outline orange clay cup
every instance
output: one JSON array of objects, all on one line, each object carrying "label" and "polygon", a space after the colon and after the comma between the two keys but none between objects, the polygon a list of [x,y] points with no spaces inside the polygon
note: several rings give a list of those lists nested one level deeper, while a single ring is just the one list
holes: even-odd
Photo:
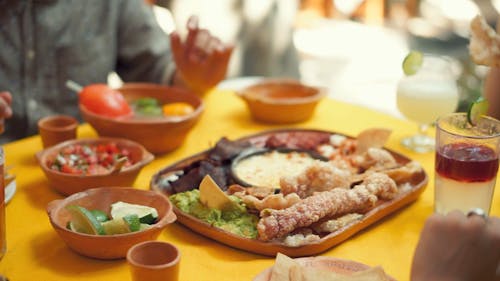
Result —
[{"label": "orange clay cup", "polygon": [[44,148],[46,148],[67,140],[75,139],[77,134],[78,121],[71,116],[63,115],[56,115],[42,118],[38,122],[38,128],[39,132],[42,142]]},{"label": "orange clay cup", "polygon": [[126,258],[130,266],[132,281],[161,281],[165,280],[174,281],[178,280],[179,276],[179,271],[180,253],[177,247],[170,243],[159,241],[147,241],[135,245],[128,250]]},{"label": "orange clay cup", "polygon": [[198,18],[195,16],[191,16],[187,23],[188,34],[185,42],[182,42],[177,30],[171,33],[170,38],[174,59],[176,64],[178,77],[177,76],[175,82],[179,84],[183,84],[201,96],[216,86],[219,82],[225,78],[229,61],[233,48],[224,44],[217,38],[211,35],[207,29],[200,29],[198,25]]}]

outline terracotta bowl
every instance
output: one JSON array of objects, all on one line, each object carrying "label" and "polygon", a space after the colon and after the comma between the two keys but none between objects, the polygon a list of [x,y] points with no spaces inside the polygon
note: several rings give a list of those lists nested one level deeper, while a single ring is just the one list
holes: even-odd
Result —
[{"label": "terracotta bowl", "polygon": [[[132,186],[141,169],[153,160],[154,156],[138,143],[126,139],[101,137],[90,139],[79,139],[66,141],[38,152],[36,156],[40,166],[47,178],[50,186],[63,195],[69,195],[92,188],[106,186]],[[107,174],[87,175],[79,175],[66,173],[51,169],[47,164],[49,160],[54,159],[61,150],[67,146],[79,144],[82,145],[91,145],[106,144],[111,142],[115,143],[120,148],[125,148],[130,151],[130,159],[134,164],[130,166],[121,168],[119,171],[111,172]]]},{"label": "terracotta bowl", "polygon": [[[103,187],[88,190],[74,194],[64,199],[51,201],[47,206],[47,211],[51,224],[58,234],[71,249],[80,254],[88,257],[100,259],[113,259],[124,258],[129,248],[138,243],[150,240],[155,240],[165,227],[176,220],[176,216],[173,212],[171,203],[166,196],[154,191],[129,188],[115,187]],[[141,231],[123,234],[109,235],[93,235],[75,232],[68,229],[65,227],[72,217],[65,207],[71,205],[78,205],[86,208],[90,210],[95,209],[101,210],[109,213],[111,204],[118,201],[123,201],[128,203],[144,205],[156,208],[158,212],[158,221],[149,228]]]},{"label": "terracotta bowl", "polygon": [[140,98],[149,97],[157,99],[162,104],[176,102],[185,102],[190,104],[195,108],[194,112],[183,116],[151,118],[133,118],[129,117],[113,118],[95,114],[86,109],[84,105],[80,105],[80,113],[85,121],[89,123],[97,132],[101,136],[116,137],[120,137],[136,141],[140,143],[149,151],[155,154],[165,153],[173,150],[181,145],[189,132],[199,119],[204,109],[203,103],[200,97],[196,94],[185,89],[176,87],[170,87],[156,84],[142,83],[127,83],[118,89],[129,103]]},{"label": "terracotta bowl", "polygon": [[279,79],[266,79],[262,81],[236,92],[246,103],[250,111],[253,118],[257,121],[268,123],[275,123],[279,124],[294,123],[305,121],[311,117],[318,103],[326,94],[326,90],[316,87],[307,86],[295,80]]}]

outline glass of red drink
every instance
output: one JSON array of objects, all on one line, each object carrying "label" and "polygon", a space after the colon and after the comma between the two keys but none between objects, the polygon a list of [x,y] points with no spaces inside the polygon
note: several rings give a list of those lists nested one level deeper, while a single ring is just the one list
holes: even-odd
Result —
[{"label": "glass of red drink", "polygon": [[436,138],[435,179],[435,212],[445,214],[452,210],[457,209],[466,213],[473,208],[480,208],[489,214],[499,165],[500,127],[500,121],[487,116],[481,116],[475,125],[469,124],[466,113],[454,113],[440,118],[437,123]]}]

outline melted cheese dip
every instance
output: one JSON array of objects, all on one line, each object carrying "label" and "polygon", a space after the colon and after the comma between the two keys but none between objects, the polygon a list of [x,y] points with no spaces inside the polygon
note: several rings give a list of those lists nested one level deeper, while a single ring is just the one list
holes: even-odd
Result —
[{"label": "melted cheese dip", "polygon": [[276,188],[280,188],[279,182],[281,177],[286,176],[295,176],[302,172],[304,169],[315,161],[317,161],[308,154],[304,152],[283,152],[273,151],[262,154],[251,156],[240,161],[236,166],[233,171],[237,177],[253,186],[259,186]]}]

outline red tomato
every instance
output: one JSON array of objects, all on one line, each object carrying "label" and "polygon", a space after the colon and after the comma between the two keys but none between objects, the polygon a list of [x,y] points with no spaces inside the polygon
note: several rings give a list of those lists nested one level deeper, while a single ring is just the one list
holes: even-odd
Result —
[{"label": "red tomato", "polygon": [[83,172],[83,171],[78,169],[78,168],[70,166],[71,165],[65,164],[61,167],[61,172],[65,173],[74,174],[82,174]]},{"label": "red tomato", "polygon": [[112,117],[124,116],[132,114],[132,110],[120,92],[113,89],[104,84],[93,84],[87,86],[83,88],[79,95],[79,102],[83,105],[90,111],[97,114]]}]

